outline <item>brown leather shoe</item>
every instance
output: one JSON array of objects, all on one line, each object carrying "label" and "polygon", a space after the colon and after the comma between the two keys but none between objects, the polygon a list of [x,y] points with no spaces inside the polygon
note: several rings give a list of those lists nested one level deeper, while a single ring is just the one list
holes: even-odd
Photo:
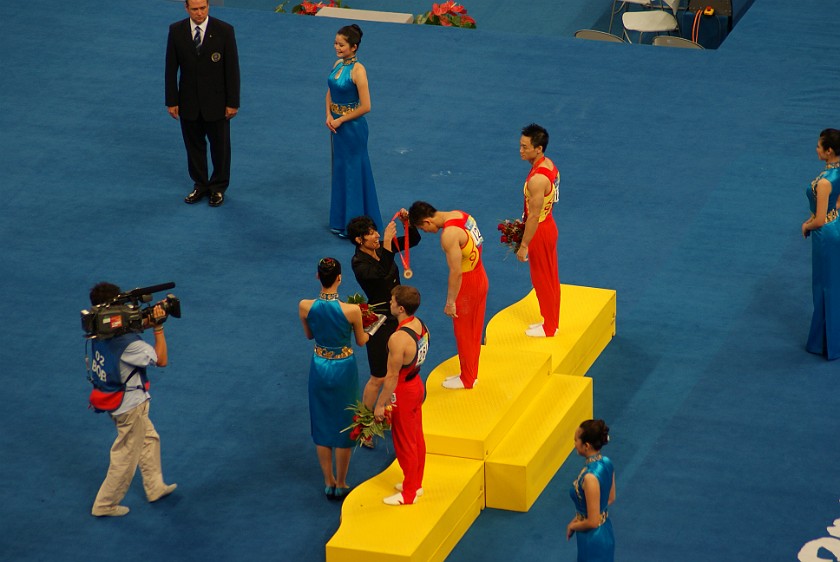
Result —
[{"label": "brown leather shoe", "polygon": [[217,207],[222,205],[224,201],[224,194],[221,192],[213,192],[210,196],[209,201],[209,205],[213,207]]},{"label": "brown leather shoe", "polygon": [[184,200],[186,204],[193,204],[203,199],[207,194],[207,192],[200,192],[195,188],[191,193],[186,196]]}]

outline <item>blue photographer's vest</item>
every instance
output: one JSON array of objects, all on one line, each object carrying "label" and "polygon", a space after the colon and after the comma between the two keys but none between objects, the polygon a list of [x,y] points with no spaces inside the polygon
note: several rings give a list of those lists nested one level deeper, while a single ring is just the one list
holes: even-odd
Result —
[{"label": "blue photographer's vest", "polygon": [[[131,333],[115,337],[104,341],[95,339],[92,344],[92,359],[89,378],[94,387],[90,397],[90,404],[98,412],[114,411],[121,405],[126,387],[126,383],[131,382],[131,375],[124,384],[120,376],[120,359],[126,348],[132,343],[142,339],[139,335]],[[141,386],[135,388],[148,390],[149,386],[145,367],[133,367],[132,376],[139,373]]]}]

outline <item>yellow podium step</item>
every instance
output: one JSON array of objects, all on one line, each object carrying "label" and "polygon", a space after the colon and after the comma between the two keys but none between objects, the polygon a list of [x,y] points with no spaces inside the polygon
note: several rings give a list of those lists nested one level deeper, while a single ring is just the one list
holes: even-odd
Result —
[{"label": "yellow podium step", "polygon": [[431,372],[426,382],[427,397],[423,407],[423,423],[428,453],[483,460],[501,440],[520,414],[548,380],[550,373],[550,356],[546,353],[524,352],[502,347],[483,346],[481,353],[477,386],[470,390],[448,390],[440,385],[447,376],[459,374],[458,356],[446,360]]},{"label": "yellow podium step", "polygon": [[615,334],[616,292],[612,290],[561,284],[561,306],[559,332],[552,338],[530,338],[524,333],[528,326],[540,321],[539,306],[533,290],[524,298],[496,314],[487,324],[485,343],[489,347],[503,347],[508,349],[551,354],[552,360],[551,372],[562,374],[583,376]]},{"label": "yellow podium step", "polygon": [[616,291],[562,285],[560,333],[553,338],[528,338],[523,330],[540,319],[534,292],[500,312],[489,321],[480,360],[478,384],[473,390],[448,390],[440,386],[445,377],[460,373],[457,356],[444,361],[429,374],[423,418],[427,449],[424,495],[414,506],[391,507],[382,503],[383,498],[394,493],[393,485],[403,479],[397,463],[353,490],[343,505],[341,527],[326,545],[327,562],[444,560],[485,506],[516,511],[528,511],[573,447],[573,432],[582,420],[593,417],[592,379],[582,377],[615,334]]},{"label": "yellow podium step", "polygon": [[486,507],[524,512],[529,510],[574,447],[574,432],[583,420],[592,418],[593,410],[592,379],[584,377],[561,375],[552,375],[539,394],[497,447],[490,453],[485,462]]},{"label": "yellow podium step", "polygon": [[383,503],[382,499],[395,493],[394,484],[402,481],[403,475],[396,461],[384,472],[356,487],[343,502],[340,528],[326,545],[326,562],[443,561],[481,512],[484,506],[484,463],[475,460],[427,454],[423,483],[424,493],[413,506],[390,506]]}]

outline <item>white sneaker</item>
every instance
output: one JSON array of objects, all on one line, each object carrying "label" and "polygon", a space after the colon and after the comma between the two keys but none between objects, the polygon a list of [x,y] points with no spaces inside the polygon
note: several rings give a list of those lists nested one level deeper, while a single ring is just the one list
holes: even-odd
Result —
[{"label": "white sneaker", "polygon": [[464,389],[465,387],[462,380],[461,381],[460,376],[446,379],[442,382],[442,387],[449,389]]},{"label": "white sneaker", "polygon": [[[400,492],[404,491],[403,490],[403,485],[402,483],[398,483],[394,485],[394,488]],[[423,495],[424,491],[422,487],[416,491],[416,496],[419,497]]]},{"label": "white sneaker", "polygon": [[[543,338],[547,337],[542,324],[535,328],[530,328],[525,331],[526,336],[532,337]],[[556,335],[556,330],[555,333]]]},{"label": "white sneaker", "polygon": [[448,381],[461,378],[460,377],[460,374],[457,374],[455,375],[444,378],[446,379],[443,380]]},{"label": "white sneaker", "polygon": [[[397,494],[383,498],[383,503],[394,506],[402,505],[406,505],[402,493],[398,492]],[[416,503],[416,497],[415,500]]]},{"label": "white sneaker", "polygon": [[544,324],[542,322],[538,322],[540,323],[530,324],[528,328],[530,329],[534,329],[538,327],[540,327]]},{"label": "white sneaker", "polygon": [[[443,381],[442,386],[448,389],[465,389],[464,384],[459,375],[459,377],[451,379],[447,379]],[[473,387],[477,386],[478,380],[473,383]]]}]

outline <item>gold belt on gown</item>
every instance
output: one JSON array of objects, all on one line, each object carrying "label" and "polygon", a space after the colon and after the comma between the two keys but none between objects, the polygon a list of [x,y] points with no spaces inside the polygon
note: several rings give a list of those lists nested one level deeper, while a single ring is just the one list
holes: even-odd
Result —
[{"label": "gold belt on gown", "polygon": [[[608,513],[607,511],[600,513],[600,517],[599,526],[604,524],[606,521],[608,517]],[[578,521],[582,521],[586,520],[586,516],[582,514],[578,513],[576,513],[575,520]]]},{"label": "gold belt on gown", "polygon": [[337,352],[333,349],[315,345],[314,351],[317,356],[326,359],[331,359],[331,360],[347,358],[353,355],[353,350],[346,346],[342,347],[340,352]]},{"label": "gold belt on gown", "polygon": [[[838,210],[835,208],[826,214],[825,221],[824,225],[832,222],[837,219],[838,215]],[[811,219],[815,218],[815,214],[811,214]]]},{"label": "gold belt on gown", "polygon": [[359,105],[358,103],[346,104],[342,104],[330,103],[330,112],[341,115],[345,115],[351,112],[356,109]]}]

